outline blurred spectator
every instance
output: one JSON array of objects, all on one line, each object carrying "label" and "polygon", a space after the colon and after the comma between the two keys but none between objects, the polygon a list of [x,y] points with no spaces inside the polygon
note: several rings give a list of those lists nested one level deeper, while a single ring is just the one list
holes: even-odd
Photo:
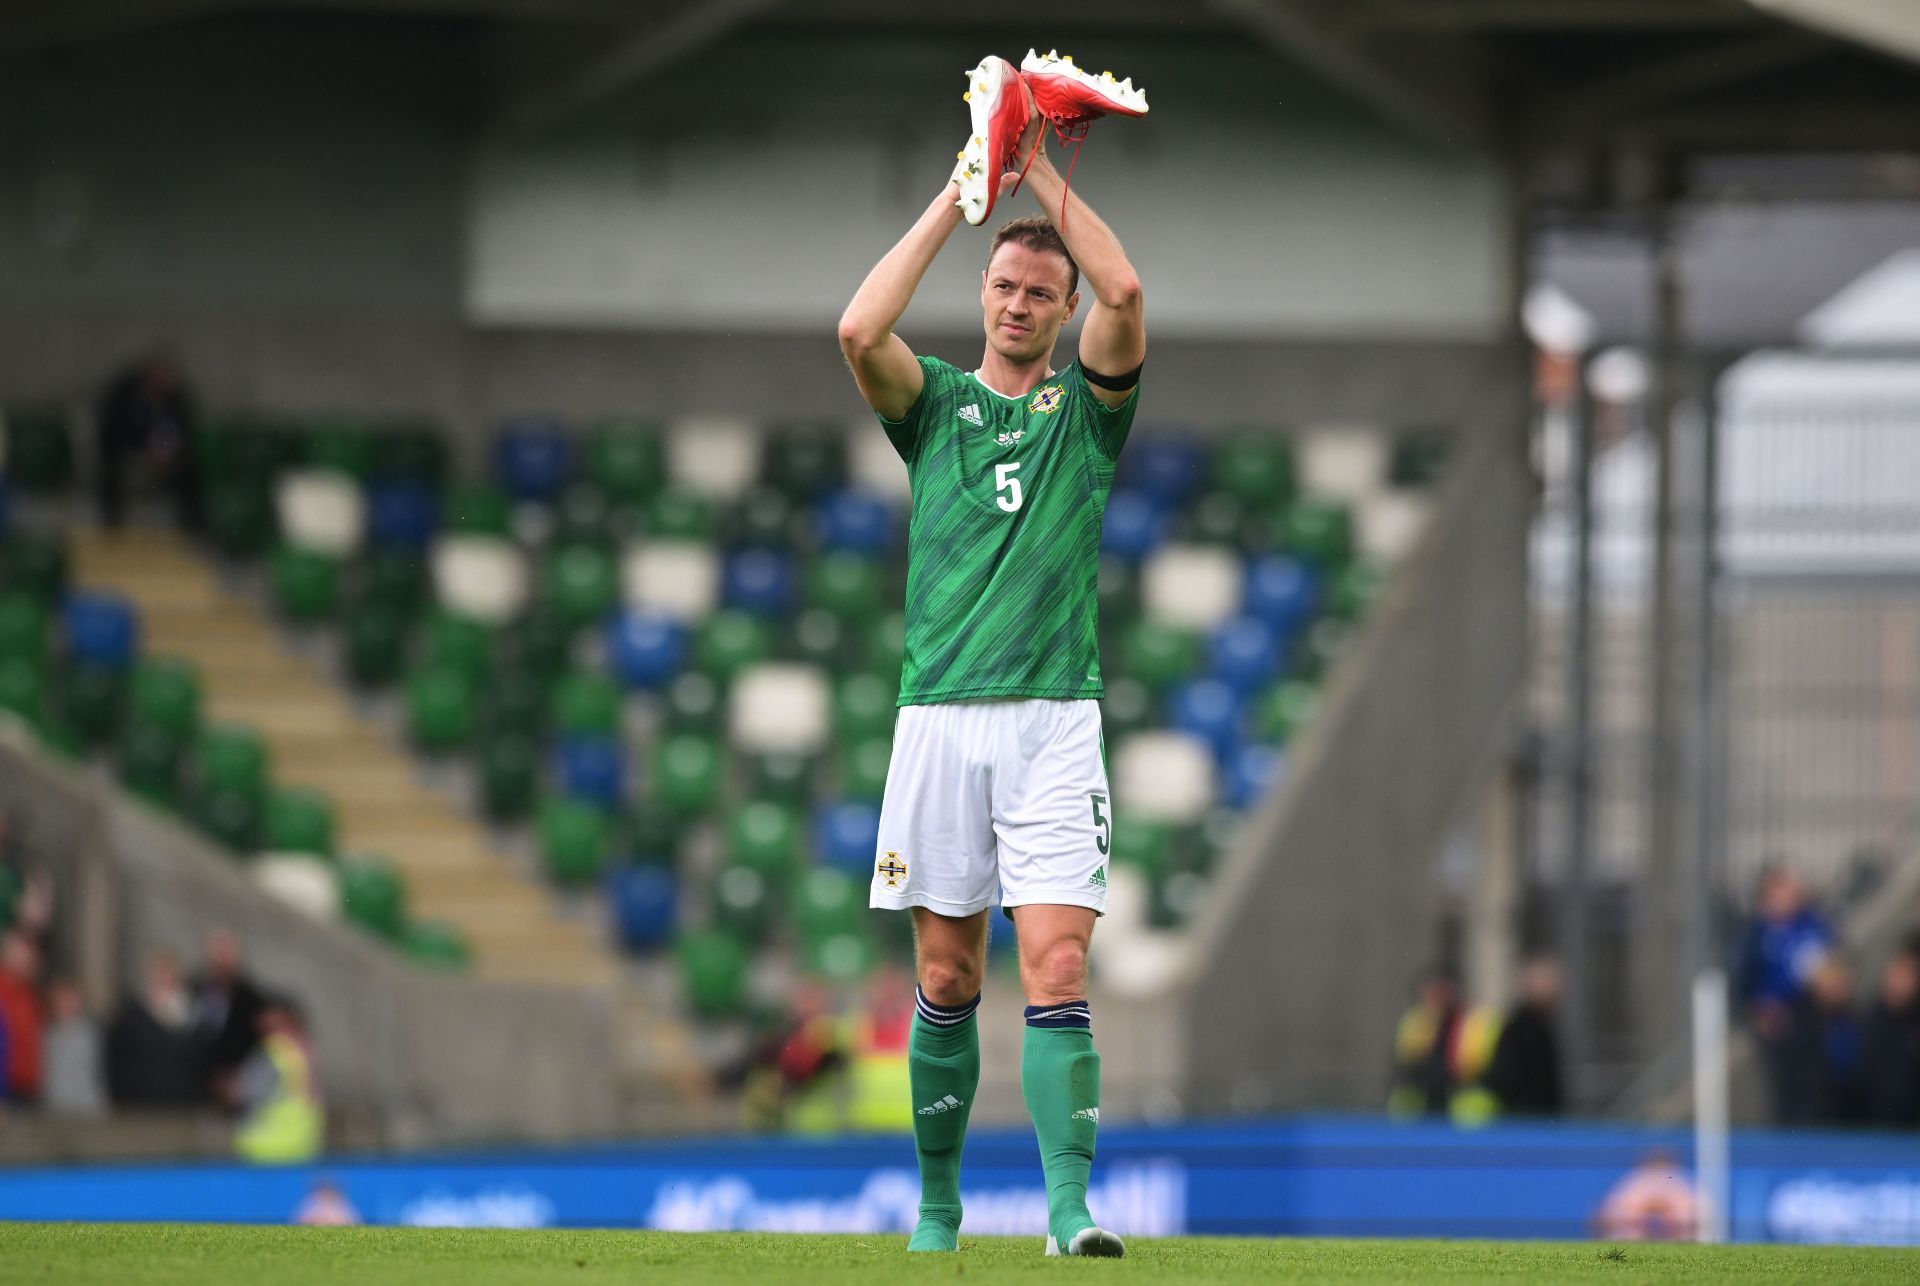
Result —
[{"label": "blurred spectator", "polygon": [[126,998],[110,1027],[107,1039],[106,1075],[109,1095],[115,1106],[154,1107],[199,1106],[207,1101],[206,1048],[196,1034],[191,1002],[178,958],[171,952],[156,949],[147,959],[140,990]]},{"label": "blurred spectator", "polygon": [[310,1160],[321,1152],[324,1140],[324,1111],[312,1051],[303,1014],[296,1002],[284,996],[264,1000],[259,1019],[261,1038],[257,1049],[241,1068],[234,1089],[243,1114],[235,1136],[236,1151],[245,1159],[266,1163],[295,1163]]},{"label": "blurred spectator", "polygon": [[1899,950],[1886,962],[1881,974],[1876,999],[1863,1033],[1862,1068],[1863,1110],[1866,1121],[1876,1125],[1910,1129],[1920,1122],[1920,956],[1910,949]]},{"label": "blurred spectator", "polygon": [[819,984],[802,980],[795,988],[785,1013],[765,1023],[754,1036],[744,1060],[720,1076],[721,1086],[740,1085],[746,1126],[764,1130],[790,1129],[807,1133],[826,1133],[838,1128],[841,1116],[837,1073],[847,1065],[844,1025],[831,1009],[831,996]]},{"label": "blurred spectator", "polygon": [[1395,1037],[1395,1068],[1389,1106],[1392,1115],[1403,1118],[1446,1115],[1449,1109],[1455,1082],[1453,1055],[1464,1017],[1457,983],[1451,975],[1437,970],[1421,980],[1415,1003],[1400,1020]]},{"label": "blurred spectator", "polygon": [[1762,1050],[1777,1118],[1785,1119],[1793,1074],[1791,1044],[1794,1011],[1806,992],[1808,980],[1833,943],[1832,931],[1818,911],[1809,904],[1806,889],[1794,871],[1772,864],[1761,875],[1756,897],[1756,911],[1744,937],[1735,990]]},{"label": "blurred spectator", "polygon": [[45,1019],[38,993],[41,957],[34,940],[16,928],[0,940],[0,1027],[4,1027],[5,1051],[0,1067],[0,1097],[11,1102],[31,1103],[38,1100],[43,1087],[44,1067],[43,1039]]},{"label": "blurred spectator", "polygon": [[1863,1033],[1854,1006],[1852,970],[1837,953],[1828,953],[1814,971],[1807,995],[1795,1006],[1789,1030],[1787,1091],[1780,1120],[1788,1124],[1843,1124],[1861,1119]]},{"label": "blurred spectator", "polygon": [[257,1049],[262,1039],[261,1018],[263,1003],[261,991],[246,974],[241,941],[233,931],[218,927],[207,934],[203,944],[203,964],[191,987],[194,1026],[198,1037],[206,1049],[214,1098],[225,1102],[230,1096],[227,1088],[237,1071]]},{"label": "blurred spectator", "polygon": [[898,966],[886,965],[876,970],[867,981],[867,1003],[855,1026],[852,1047],[854,1093],[849,1123],[864,1132],[910,1132],[913,1126],[912,1103],[907,1057],[908,1042],[914,1013],[912,982]]},{"label": "blurred spectator", "polygon": [[1562,975],[1556,961],[1538,957],[1526,965],[1521,976],[1521,998],[1502,1027],[1485,1080],[1487,1088],[1497,1098],[1499,1110],[1512,1115],[1557,1116],[1564,1108],[1563,1077],[1556,1021],[1562,990]]},{"label": "blurred spectator", "polygon": [[73,1115],[100,1115],[106,1110],[102,1041],[98,1025],[87,1012],[80,989],[70,978],[57,978],[49,984],[47,993],[48,1023],[45,1039],[45,1082],[43,1105],[51,1112]]},{"label": "blurred spectator", "polygon": [[188,531],[198,531],[201,524],[200,478],[196,459],[191,399],[169,354],[155,350],[112,379],[102,395],[97,412],[99,450],[98,477],[101,522],[116,528],[124,521],[129,468],[137,461],[172,493],[178,521]]},{"label": "blurred spectator", "polygon": [[1594,1220],[1595,1235],[1605,1240],[1666,1241],[1693,1240],[1700,1220],[1700,1201],[1691,1182],[1671,1155],[1657,1150],[1649,1154],[1610,1190]]},{"label": "blurred spectator", "polygon": [[316,1178],[309,1193],[295,1213],[294,1223],[305,1226],[351,1226],[360,1224],[362,1219],[357,1209],[334,1180],[324,1175]]}]

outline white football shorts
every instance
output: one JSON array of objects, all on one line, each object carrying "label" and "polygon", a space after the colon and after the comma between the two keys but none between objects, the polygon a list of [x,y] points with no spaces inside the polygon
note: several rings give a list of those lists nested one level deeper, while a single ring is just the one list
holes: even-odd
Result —
[{"label": "white football shorts", "polygon": [[1031,904],[1076,905],[1104,912],[1112,813],[1097,700],[1004,699],[905,706],[898,713],[880,821],[870,907],[888,909],[922,906],[945,916],[968,917],[998,902],[1005,908]]}]

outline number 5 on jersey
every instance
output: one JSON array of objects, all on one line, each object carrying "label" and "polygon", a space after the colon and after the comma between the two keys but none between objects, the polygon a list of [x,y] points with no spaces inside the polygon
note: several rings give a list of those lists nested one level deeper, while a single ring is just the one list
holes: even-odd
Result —
[{"label": "number 5 on jersey", "polygon": [[1011,513],[1020,509],[1023,502],[1023,494],[1021,482],[1018,478],[1012,476],[1020,467],[1020,461],[995,464],[996,490],[997,495],[996,504],[1001,510]]}]

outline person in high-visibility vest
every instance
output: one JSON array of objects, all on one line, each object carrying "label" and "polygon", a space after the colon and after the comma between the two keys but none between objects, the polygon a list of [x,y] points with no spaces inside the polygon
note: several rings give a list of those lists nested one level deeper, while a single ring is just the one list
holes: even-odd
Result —
[{"label": "person in high-visibility vest", "polygon": [[243,1158],[259,1163],[288,1164],[312,1160],[323,1148],[325,1118],[312,1051],[303,1016],[297,1004],[283,997],[269,1000],[260,1018],[262,1037],[260,1046],[240,1070],[238,1091],[244,1112],[235,1133],[236,1152]]},{"label": "person in high-visibility vest", "polygon": [[853,1093],[848,1122],[854,1130],[873,1133],[909,1133],[914,1126],[909,1079],[908,1046],[915,1006],[900,970],[888,965],[869,978],[867,1005],[855,1021],[852,1043]]}]

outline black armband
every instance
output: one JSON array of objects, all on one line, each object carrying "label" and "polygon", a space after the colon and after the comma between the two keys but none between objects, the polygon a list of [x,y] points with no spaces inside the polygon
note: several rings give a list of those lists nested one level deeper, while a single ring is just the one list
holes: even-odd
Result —
[{"label": "black armband", "polygon": [[1094,371],[1083,365],[1081,369],[1083,376],[1093,385],[1112,391],[1125,391],[1133,388],[1138,384],[1144,361],[1130,371],[1118,376],[1105,375]]}]

